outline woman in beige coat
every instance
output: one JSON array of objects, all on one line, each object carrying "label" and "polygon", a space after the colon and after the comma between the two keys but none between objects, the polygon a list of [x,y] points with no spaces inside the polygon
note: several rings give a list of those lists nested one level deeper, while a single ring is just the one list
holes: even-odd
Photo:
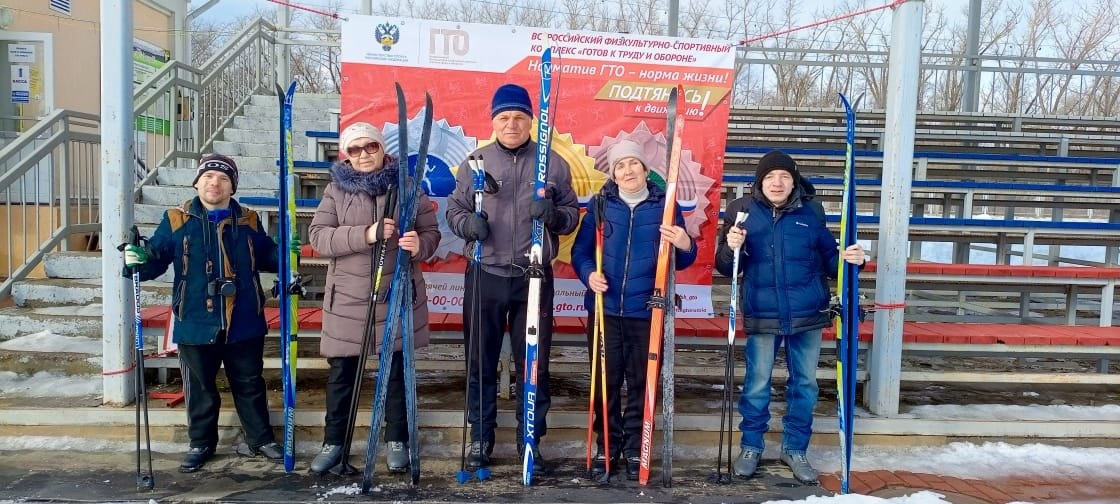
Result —
[{"label": "woman in beige coat", "polygon": [[[419,198],[414,229],[399,237],[394,217],[397,209],[386,210],[386,199],[397,190],[397,160],[384,152],[385,140],[381,132],[370,124],[359,121],[342,131],[339,145],[349,158],[331,166],[332,182],[328,185],[310,226],[310,242],[318,255],[330,258],[323,301],[323,323],[320,352],[328,361],[330,369],[326,392],[326,410],[323,448],[311,463],[311,472],[322,473],[342,464],[342,446],[348,427],[348,417],[358,366],[377,258],[373,253],[382,239],[386,247],[378,303],[386,303],[399,248],[411,253],[414,292],[413,311],[415,323],[414,342],[416,347],[426,346],[430,337],[425,283],[419,265],[435,253],[440,240],[434,206],[423,193]],[[401,343],[398,337],[389,377],[385,417],[386,462],[390,472],[406,472],[410,466]],[[382,305],[378,310],[372,345],[375,354],[379,352],[387,309]]]}]

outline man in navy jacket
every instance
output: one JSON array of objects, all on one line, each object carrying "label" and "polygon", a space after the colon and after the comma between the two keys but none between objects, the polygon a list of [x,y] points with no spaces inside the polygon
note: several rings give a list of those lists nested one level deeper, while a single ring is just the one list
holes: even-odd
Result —
[{"label": "man in navy jacket", "polygon": [[[816,373],[821,343],[821,329],[831,324],[829,284],[824,276],[835,277],[839,258],[854,264],[862,264],[867,259],[860,245],[853,245],[841,252],[835,239],[825,225],[823,208],[813,198],[813,187],[801,175],[794,160],[781,151],[773,151],[760,158],[750,194],[730,203],[725,211],[724,226],[716,256],[716,269],[726,276],[731,276],[735,253],[741,254],[741,318],[748,337],[745,350],[747,369],[739,404],[742,421],[741,452],[732,469],[737,477],[748,478],[754,474],[764,448],[764,435],[768,429],[772,369],[779,347],[784,345],[789,377],[786,383],[787,412],[783,419],[781,462],[789,466],[798,480],[809,485],[818,482],[817,472],[804,457],[812,432],[813,411],[818,397]],[[748,218],[739,225],[731,225],[737,212],[747,212]]]}]

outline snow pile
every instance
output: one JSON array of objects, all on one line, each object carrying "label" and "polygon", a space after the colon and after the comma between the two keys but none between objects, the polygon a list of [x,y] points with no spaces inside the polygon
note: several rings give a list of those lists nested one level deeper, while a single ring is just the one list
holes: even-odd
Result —
[{"label": "snow pile", "polygon": [[356,483],[351,483],[350,485],[334,487],[328,489],[321,493],[317,493],[318,501],[323,501],[335,495],[339,495],[356,496],[361,494],[361,487]]},{"label": "snow pile", "polygon": [[96,375],[71,376],[54,374],[47,371],[40,371],[30,376],[8,371],[0,371],[0,397],[68,397],[101,396],[103,379]]},{"label": "snow pile", "polygon": [[929,491],[920,491],[915,494],[887,499],[869,496],[854,494],[841,495],[825,497],[821,496],[813,496],[797,501],[784,500],[778,501],[768,501],[764,504],[795,504],[799,503],[812,504],[879,504],[883,503],[902,504],[950,504],[951,501],[943,500],[943,495]]},{"label": "snow pile", "polygon": [[[944,446],[926,447],[854,447],[851,468],[856,471],[884,470],[936,474],[971,480],[981,474],[985,479],[1018,478],[1035,478],[1051,481],[1064,478],[1083,480],[1115,480],[1120,472],[1120,448],[1075,448],[1034,443],[1021,445],[998,442],[988,442],[981,444],[966,442],[954,442]],[[839,472],[839,448],[817,448],[813,446],[808,453],[811,462],[822,472]]]},{"label": "snow pile", "polygon": [[102,341],[85,337],[65,336],[52,333],[49,329],[39,332],[0,342],[0,349],[15,351],[61,353],[79,353],[97,355],[102,354]]},{"label": "snow pile", "polygon": [[1057,420],[1066,421],[1101,420],[1113,421],[1120,418],[1120,405],[1082,406],[1060,405],[1011,405],[980,404],[976,405],[927,405],[911,407],[904,417],[927,419],[995,421],[1046,421]]}]

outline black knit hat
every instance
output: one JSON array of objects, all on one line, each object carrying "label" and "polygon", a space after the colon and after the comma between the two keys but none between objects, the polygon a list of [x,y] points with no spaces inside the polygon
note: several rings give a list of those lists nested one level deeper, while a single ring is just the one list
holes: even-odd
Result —
[{"label": "black knit hat", "polygon": [[213,170],[225,173],[230,179],[232,186],[232,190],[231,194],[236,192],[238,184],[238,170],[234,161],[230,158],[220,154],[213,153],[205,156],[200,160],[192,185],[196,184],[204,172]]},{"label": "black knit hat", "polygon": [[777,170],[784,170],[790,173],[793,177],[795,182],[799,182],[801,178],[796,162],[787,154],[779,150],[773,150],[763,156],[758,162],[755,174],[755,184],[760,184],[765,177],[771,172]]}]

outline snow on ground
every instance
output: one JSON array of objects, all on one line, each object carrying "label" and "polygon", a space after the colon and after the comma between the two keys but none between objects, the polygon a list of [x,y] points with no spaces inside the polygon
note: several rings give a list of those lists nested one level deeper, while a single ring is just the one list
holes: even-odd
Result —
[{"label": "snow on ground", "polygon": [[1120,419],[1120,405],[1083,406],[1061,405],[999,405],[984,404],[980,405],[925,405],[911,407],[901,418],[1001,421],[1090,420],[1111,420]]},{"label": "snow on ground", "polygon": [[29,376],[9,371],[0,371],[0,397],[68,397],[101,396],[103,381],[101,377],[96,375],[59,375],[46,371],[41,371]]},{"label": "snow on ground", "polygon": [[80,353],[96,355],[102,355],[102,340],[73,336],[66,336],[53,333],[49,330],[43,331],[11,339],[0,343],[0,349],[15,351],[54,353]]},{"label": "snow on ground", "polygon": [[840,495],[828,497],[809,497],[803,500],[793,501],[788,500],[774,501],[768,501],[764,504],[793,504],[797,503],[816,504],[878,504],[882,503],[903,504],[945,504],[951,502],[942,499],[943,495],[929,491],[922,491],[911,495],[887,499],[856,494]]},{"label": "snow on ground", "polygon": [[[986,479],[997,479],[1014,477],[1052,480],[1067,477],[1083,480],[1104,480],[1113,481],[1120,478],[1120,448],[1080,448],[1057,446],[1036,443],[1017,445],[1001,442],[988,442],[981,444],[966,442],[955,442],[942,446],[891,446],[854,447],[851,468],[857,471],[885,470],[935,474],[971,479],[981,475]],[[811,446],[807,457],[821,472],[839,472],[840,449]]]}]

